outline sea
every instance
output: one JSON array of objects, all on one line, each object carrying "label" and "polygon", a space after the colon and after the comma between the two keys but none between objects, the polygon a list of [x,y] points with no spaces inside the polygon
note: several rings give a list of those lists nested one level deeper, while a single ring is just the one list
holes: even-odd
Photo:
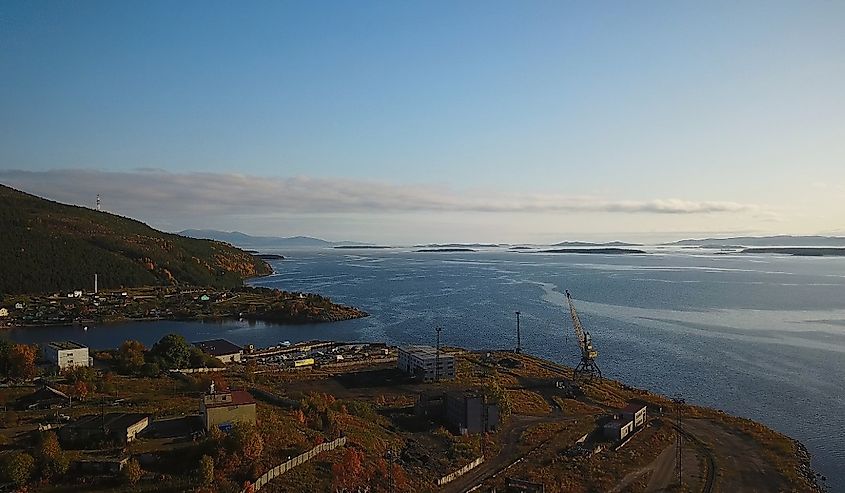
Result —
[{"label": "sea", "polygon": [[368,318],[325,324],[287,326],[245,321],[201,322],[136,322],[88,327],[68,326],[6,330],[0,336],[28,343],[70,338],[94,348],[117,347],[124,339],[136,339],[150,345],[167,333],[176,332],[193,341],[216,338],[264,346],[315,339],[387,342],[393,344],[435,344],[435,327],[442,327],[442,344],[475,349],[516,348],[516,311],[520,312],[523,351],[574,367],[580,356],[563,292],[568,289],[599,353],[598,363],[605,376],[635,386],[756,420],[803,442],[813,456],[813,468],[825,477],[831,491],[845,491],[845,303],[845,258],[738,254],[694,248],[649,248],[646,254],[620,255],[531,253],[489,248],[471,252],[423,253],[408,249],[337,249],[303,250],[263,249],[287,257],[272,262],[275,274],[250,281],[253,285],[320,294],[369,312]]}]

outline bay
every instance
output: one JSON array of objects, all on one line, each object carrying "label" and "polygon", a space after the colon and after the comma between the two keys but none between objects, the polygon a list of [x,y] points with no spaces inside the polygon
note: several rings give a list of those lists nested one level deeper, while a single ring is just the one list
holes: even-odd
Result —
[{"label": "bay", "polygon": [[435,327],[442,326],[442,343],[471,349],[512,348],[516,346],[515,311],[520,310],[524,351],[572,366],[578,362],[578,351],[563,292],[570,289],[582,320],[600,353],[598,361],[606,377],[759,421],[803,442],[814,456],[813,467],[826,476],[833,491],[845,490],[839,466],[845,462],[845,316],[845,259],[755,255],[722,255],[691,250],[652,250],[646,255],[592,255],[516,253],[495,248],[477,252],[422,253],[406,250],[318,251],[270,249],[268,253],[283,253],[287,259],[273,262],[276,274],[250,282],[255,285],[322,294],[371,313],[369,318],[328,324],[287,326],[233,321],[215,322],[138,322],[90,327],[67,326],[8,330],[3,336],[26,343],[71,338],[95,348],[114,347],[129,337],[150,345],[166,333],[178,332],[193,341],[219,337],[260,346],[314,339],[381,341],[396,344],[434,344]]}]

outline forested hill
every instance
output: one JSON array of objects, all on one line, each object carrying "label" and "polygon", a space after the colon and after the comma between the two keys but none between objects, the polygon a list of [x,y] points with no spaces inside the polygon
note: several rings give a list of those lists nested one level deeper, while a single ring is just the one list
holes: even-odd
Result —
[{"label": "forested hill", "polygon": [[38,293],[79,289],[92,290],[94,273],[98,274],[100,288],[112,288],[179,284],[224,287],[241,285],[244,278],[268,274],[272,271],[264,261],[222,242],[193,239],[158,231],[138,221],[91,209],[67,205],[44,199],[0,185],[0,293]]}]

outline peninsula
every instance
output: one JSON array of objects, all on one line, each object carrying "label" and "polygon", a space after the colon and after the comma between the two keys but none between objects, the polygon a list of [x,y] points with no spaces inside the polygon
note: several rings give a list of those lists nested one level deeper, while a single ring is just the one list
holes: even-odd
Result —
[{"label": "peninsula", "polygon": [[280,260],[284,256],[248,252],[219,241],[189,238],[156,230],[138,221],[97,210],[53,202],[0,185],[0,271],[0,326],[22,326],[109,322],[128,320],[161,319],[243,318],[285,323],[309,323],[342,320],[367,316],[362,310],[335,304],[319,295],[245,287],[244,279],[272,274],[272,267],[263,259]]}]

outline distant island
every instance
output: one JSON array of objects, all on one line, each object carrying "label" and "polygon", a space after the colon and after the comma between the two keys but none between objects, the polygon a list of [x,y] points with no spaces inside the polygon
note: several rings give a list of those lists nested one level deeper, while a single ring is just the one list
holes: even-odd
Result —
[{"label": "distant island", "polygon": [[486,243],[452,243],[438,244],[433,244],[415,245],[415,248],[498,248],[502,246],[498,244]]},{"label": "distant island", "polygon": [[588,242],[576,241],[565,241],[559,243],[553,244],[550,246],[561,247],[622,247],[641,246],[640,244],[628,243],[624,242],[616,241],[601,243]]},{"label": "distant island", "polygon": [[717,238],[693,239],[686,239],[665,244],[676,246],[705,246],[709,248],[735,247],[739,245],[745,247],[845,247],[845,237],[827,236],[814,235],[810,236],[777,235],[775,236],[752,236]]},{"label": "distant island", "polygon": [[437,253],[460,252],[476,252],[477,250],[470,248],[428,248],[424,249],[419,249],[415,252],[426,253]]},{"label": "distant island", "polygon": [[646,251],[635,249],[611,248],[568,248],[564,249],[556,249],[540,250],[532,253],[578,254],[599,254],[612,255],[635,254],[646,254]]},{"label": "distant island", "polygon": [[339,249],[388,249],[392,248],[391,246],[377,245],[339,245],[332,248]]},{"label": "distant island", "polygon": [[747,248],[741,251],[742,254],[780,254],[796,256],[845,256],[845,248],[824,248],[802,247],[795,248],[783,247],[772,247],[768,248]]},{"label": "distant island", "polygon": [[513,246],[508,249],[513,250],[529,250],[533,249],[532,247],[524,246]]}]

